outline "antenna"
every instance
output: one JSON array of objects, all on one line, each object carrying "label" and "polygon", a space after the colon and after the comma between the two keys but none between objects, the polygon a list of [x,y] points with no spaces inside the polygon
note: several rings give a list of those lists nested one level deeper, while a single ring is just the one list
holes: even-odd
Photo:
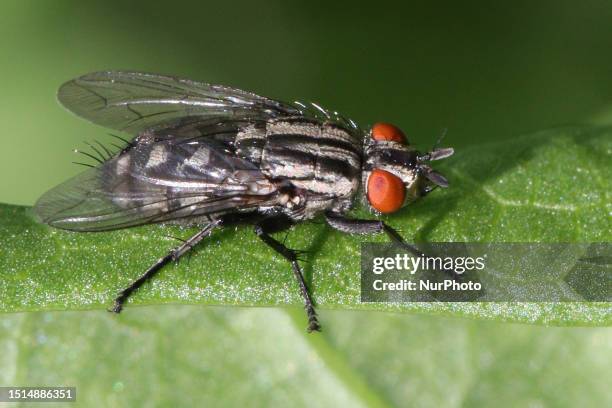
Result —
[{"label": "antenna", "polygon": [[417,160],[421,162],[440,160],[448,157],[454,154],[454,148],[439,148],[440,145],[447,133],[448,128],[444,128],[436,142],[433,146],[430,152],[418,157]]}]

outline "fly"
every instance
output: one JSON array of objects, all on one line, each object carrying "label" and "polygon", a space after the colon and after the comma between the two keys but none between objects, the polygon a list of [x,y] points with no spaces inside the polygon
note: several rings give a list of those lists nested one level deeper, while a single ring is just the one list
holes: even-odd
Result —
[{"label": "fly", "polygon": [[308,319],[308,332],[321,330],[315,310],[298,261],[298,254],[271,235],[322,213],[331,228],[353,234],[386,233],[391,240],[414,252],[418,251],[404,241],[397,232],[382,221],[352,219],[345,216],[359,197],[376,214],[391,213],[438,187],[448,187],[448,181],[427,163],[453,155],[453,148],[436,148],[424,155],[411,147],[402,131],[388,123],[377,123],[366,131],[340,114],[328,111],[315,104],[285,103],[224,86],[206,84],[178,78],[144,73],[107,71],[87,74],[63,84],[57,93],[60,103],[75,114],[96,124],[129,134],[133,137],[115,154],[102,145],[92,147],[101,157],[98,164],[44,194],[35,205],[35,213],[45,223],[55,228],[83,232],[106,231],[153,223],[175,223],[200,226],[200,231],[157,261],[141,276],[118,294],[110,311],[119,313],[129,296],[167,264],[177,260],[216,230],[237,223],[252,224],[258,237],[290,263],[304,301]]}]

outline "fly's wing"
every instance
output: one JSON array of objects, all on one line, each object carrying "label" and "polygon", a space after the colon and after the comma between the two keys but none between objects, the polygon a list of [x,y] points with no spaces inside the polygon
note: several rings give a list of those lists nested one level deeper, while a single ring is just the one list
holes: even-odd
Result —
[{"label": "fly's wing", "polygon": [[247,210],[262,206],[273,204],[276,198],[276,188],[259,170],[254,164],[238,157],[224,144],[210,138],[203,137],[180,140],[164,140],[156,142],[137,144],[123,153],[61,184],[43,195],[35,205],[35,212],[42,221],[56,228],[78,231],[104,231],[151,223],[167,222],[186,218],[208,216],[236,210]]},{"label": "fly's wing", "polygon": [[214,118],[222,120],[233,119],[267,120],[275,117],[300,115],[302,111],[300,107],[259,96],[249,92],[218,85],[212,85],[174,77],[134,72],[106,71],[87,74],[63,84],[58,91],[58,99],[62,105],[77,115],[99,125],[133,134],[187,117],[198,117],[203,120]]}]

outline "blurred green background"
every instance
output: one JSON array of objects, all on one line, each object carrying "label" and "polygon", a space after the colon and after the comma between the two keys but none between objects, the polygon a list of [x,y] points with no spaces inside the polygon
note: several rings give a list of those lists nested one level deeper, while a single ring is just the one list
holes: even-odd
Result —
[{"label": "blurred green background", "polygon": [[[86,72],[107,69],[126,69],[166,73],[243,88],[280,100],[311,100],[344,113],[364,125],[381,120],[399,124],[415,144],[429,147],[444,128],[448,128],[447,144],[459,147],[504,139],[557,125],[583,123],[606,112],[612,101],[612,3],[600,1],[515,1],[502,4],[479,1],[337,3],[312,1],[308,2],[98,1],[1,1],[0,6],[0,122],[3,130],[0,139],[0,202],[31,205],[44,190],[79,172],[72,149],[91,139],[108,140],[106,131],[67,114],[54,100],[60,83]],[[80,404],[113,406],[166,405],[174,401],[181,405],[332,405],[469,406],[612,406],[609,382],[612,359],[611,329],[549,328],[379,313],[321,311],[324,334],[304,336],[300,310],[176,306],[133,308],[118,319],[100,311],[14,314],[0,316],[0,385],[77,385]]]}]

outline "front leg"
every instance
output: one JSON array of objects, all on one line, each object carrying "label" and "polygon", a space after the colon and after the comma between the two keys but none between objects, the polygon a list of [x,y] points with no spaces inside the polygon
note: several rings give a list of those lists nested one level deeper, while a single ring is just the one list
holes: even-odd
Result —
[{"label": "front leg", "polygon": [[[379,220],[365,220],[345,218],[343,215],[331,212],[327,212],[325,215],[327,223],[333,228],[345,233],[356,234],[364,234],[385,233],[391,240],[395,244],[401,248],[410,252],[417,257],[427,257],[427,255],[414,246],[407,243],[396,230]],[[447,268],[443,267],[443,271],[451,275],[455,279],[462,274],[451,268]]]},{"label": "front leg", "polygon": [[352,219],[346,218],[342,215],[328,211],[325,215],[327,223],[333,228],[342,232],[353,234],[366,234],[385,233],[395,244],[419,257],[425,254],[415,247],[407,243],[396,230],[379,220],[368,220]]}]

